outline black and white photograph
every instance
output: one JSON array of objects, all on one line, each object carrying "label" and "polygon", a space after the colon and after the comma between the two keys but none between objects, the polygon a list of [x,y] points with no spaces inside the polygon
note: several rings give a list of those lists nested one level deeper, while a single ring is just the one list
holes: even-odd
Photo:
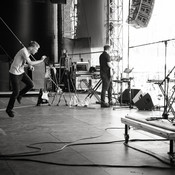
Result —
[{"label": "black and white photograph", "polygon": [[0,9],[0,175],[174,175],[175,171],[175,19],[174,0],[66,0],[7,0],[1,2]]}]

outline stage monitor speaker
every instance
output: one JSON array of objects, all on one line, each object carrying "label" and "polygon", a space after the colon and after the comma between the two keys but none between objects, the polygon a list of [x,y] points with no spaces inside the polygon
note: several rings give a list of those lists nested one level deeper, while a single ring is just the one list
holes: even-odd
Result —
[{"label": "stage monitor speaker", "polygon": [[50,0],[51,3],[60,4],[66,4],[67,2],[67,0]]},{"label": "stage monitor speaker", "polygon": [[[119,98],[118,97],[119,103],[128,103],[126,104],[130,103],[130,98],[129,89],[125,89]],[[140,90],[141,89],[131,89],[131,102],[133,105],[133,101],[132,100]]]},{"label": "stage monitor speaker", "polygon": [[132,100],[134,104],[141,98],[145,95],[143,94],[142,90],[140,90],[135,96]]},{"label": "stage monitor speaker", "polygon": [[154,107],[151,97],[148,93],[146,94],[135,103],[135,106],[140,110],[152,110]]}]

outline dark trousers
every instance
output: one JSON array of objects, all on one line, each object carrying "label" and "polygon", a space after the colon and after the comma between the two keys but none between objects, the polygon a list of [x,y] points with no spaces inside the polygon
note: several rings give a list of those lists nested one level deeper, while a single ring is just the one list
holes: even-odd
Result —
[{"label": "dark trousers", "polygon": [[109,77],[105,75],[104,75],[102,76],[101,77],[102,81],[102,85],[101,98],[101,103],[105,103],[106,92],[108,92],[108,101],[110,102],[112,99],[112,79]]},{"label": "dark trousers", "polygon": [[[34,87],[33,81],[30,78],[26,73],[24,73],[20,75],[15,75],[10,73],[10,79],[12,86],[12,93],[10,97],[9,104],[8,102],[7,109],[8,109],[12,110],[14,106],[15,102],[15,100],[16,100],[18,96],[22,96],[28,92],[28,91]],[[25,85],[25,86],[21,91],[20,88],[20,84],[21,80]]]}]

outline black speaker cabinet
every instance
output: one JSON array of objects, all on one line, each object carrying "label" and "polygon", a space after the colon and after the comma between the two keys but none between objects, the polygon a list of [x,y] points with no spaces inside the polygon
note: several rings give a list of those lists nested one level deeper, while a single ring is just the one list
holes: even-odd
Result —
[{"label": "black speaker cabinet", "polygon": [[[130,103],[130,98],[129,89],[125,89],[121,95],[118,99],[119,103]],[[140,90],[141,89],[131,89],[131,102],[133,105],[133,101],[132,100],[135,96]]]},{"label": "black speaker cabinet", "polygon": [[151,97],[148,93],[146,94],[135,103],[135,106],[140,110],[152,110],[154,107]]}]

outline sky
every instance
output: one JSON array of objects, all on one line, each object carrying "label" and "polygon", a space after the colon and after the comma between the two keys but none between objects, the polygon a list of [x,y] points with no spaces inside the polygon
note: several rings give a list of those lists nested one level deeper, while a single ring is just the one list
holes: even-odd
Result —
[{"label": "sky", "polygon": [[[148,83],[148,80],[163,80],[168,74],[170,79],[175,79],[175,21],[174,16],[175,18],[175,9],[174,11],[175,4],[175,0],[155,0],[155,2],[153,10],[148,26],[144,28],[139,28],[137,29],[129,25],[129,36],[126,30],[128,28],[128,24],[125,22],[127,19],[127,14],[128,8],[124,3],[124,44],[123,48],[128,48],[128,42],[125,42],[126,38],[129,38],[129,47],[131,47],[129,50],[129,57],[124,52],[124,62],[128,61],[129,68],[134,68],[132,72],[128,75],[134,79],[131,82],[131,87],[140,89],[144,92],[149,92],[151,96],[154,100],[157,99],[158,94],[161,94],[160,90],[157,84],[152,83]],[[138,46],[144,43],[145,46]],[[124,1],[125,4],[129,2]],[[175,84],[173,82],[170,86]],[[134,47],[132,46],[137,46],[139,47]],[[126,66],[124,64],[124,69]],[[124,74],[121,76],[125,76]]]},{"label": "sky", "polygon": [[[155,0],[153,11],[151,16],[150,21],[147,27],[145,28],[136,29],[133,27],[129,30],[131,30],[131,39],[133,44],[137,43],[141,43],[148,42],[157,41],[166,39],[170,39],[174,38],[175,40],[175,20],[173,20],[173,18],[175,15],[174,7],[175,3],[175,1],[173,0]],[[132,36],[134,36],[134,41],[132,37]]]},{"label": "sky", "polygon": [[[168,69],[171,69],[173,63],[175,66],[175,19],[174,21],[175,11],[174,9],[175,5],[175,1],[173,0],[155,0],[154,8],[148,26],[144,28],[141,28],[137,29],[131,26],[130,25],[129,34],[129,40],[130,46],[137,46],[142,44],[146,44],[151,43],[148,45],[129,49],[129,55],[130,59],[129,60],[130,64],[138,69],[138,70],[135,71],[141,71],[139,70],[146,71],[161,71],[162,67],[164,67],[165,63],[166,62]],[[167,41],[167,46],[165,42],[165,41]],[[153,43],[156,42],[156,44],[150,44]],[[166,46],[166,52],[165,49],[165,44]],[[166,59],[165,56],[165,51],[166,53]]]}]

